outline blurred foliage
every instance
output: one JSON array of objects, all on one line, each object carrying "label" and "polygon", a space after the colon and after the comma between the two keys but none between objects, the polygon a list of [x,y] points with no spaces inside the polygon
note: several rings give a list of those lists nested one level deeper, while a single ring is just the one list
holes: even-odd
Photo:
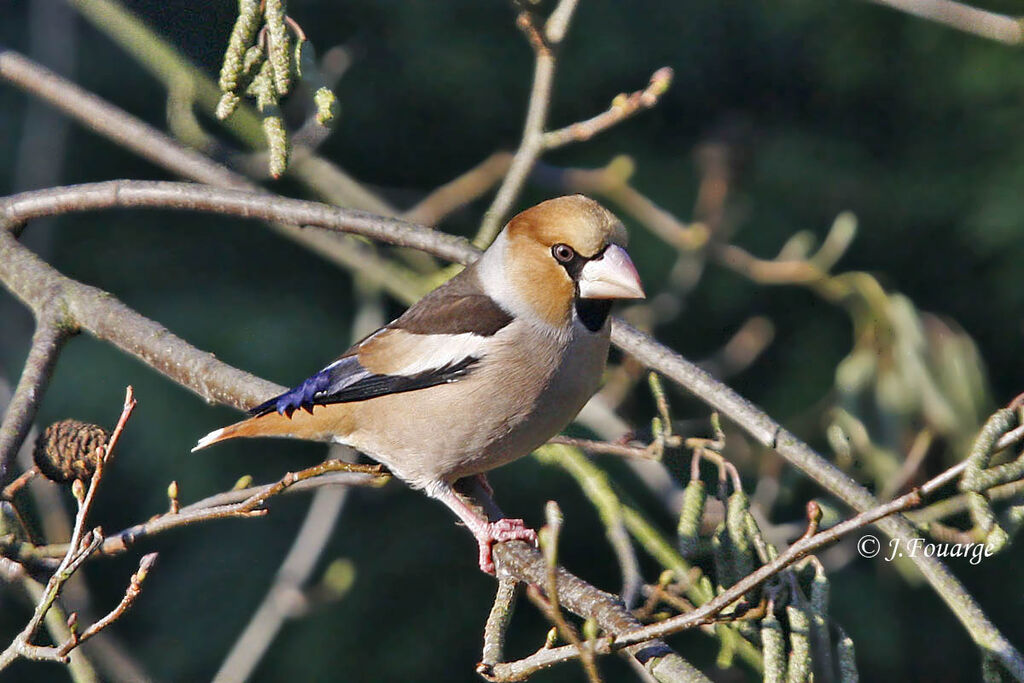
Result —
[{"label": "blurred foliage", "polygon": [[[739,155],[731,205],[740,215],[732,242],[767,259],[800,229],[823,236],[841,210],[856,213],[860,232],[835,272],[862,270],[899,295],[886,298],[902,323],[900,345],[880,344],[878,310],[852,315],[802,287],[763,287],[715,265],[707,268],[676,321],[655,331],[659,339],[695,359],[712,353],[752,314],[774,321],[775,340],[753,366],[729,383],[826,450],[827,408],[838,403],[867,426],[878,446],[903,454],[928,413],[938,434],[953,435],[928,471],[960,457],[989,408],[1021,391],[1024,290],[1018,283],[1024,252],[1024,142],[1012,133],[1024,115],[1024,61],[1011,49],[865,3],[743,3],[582,0],[559,65],[550,123],[557,127],[603,110],[616,93],[641,87],[659,65],[675,69],[674,85],[658,107],[584,144],[564,148],[545,160],[563,166],[599,166],[626,152],[637,161],[632,184],[675,215],[689,219],[699,183],[693,152],[702,141],[723,141]],[[334,44],[347,47],[353,63],[335,87],[342,113],[321,152],[403,208],[491,153],[517,144],[529,88],[532,57],[506,2],[290,2],[289,10],[322,54]],[[235,365],[287,385],[304,377],[346,346],[351,324],[351,278],[256,225],[206,216],[149,212],[79,215],[27,229],[26,240],[64,273],[110,291],[196,345]],[[357,568],[353,590],[343,600],[287,625],[259,669],[255,680],[477,680],[473,670],[494,582],[477,571],[471,540],[443,508],[396,485],[384,491],[355,492],[321,564],[349,556]],[[41,410],[40,425],[68,416],[111,426],[125,385],[134,384],[140,402],[95,515],[110,530],[164,509],[167,482],[178,480],[183,502],[229,487],[244,472],[263,482],[323,455],[315,444],[252,442],[188,458],[195,437],[232,418],[91,338],[71,341]],[[267,520],[222,522],[175,533],[137,550],[161,550],[160,562],[136,607],[116,632],[161,680],[209,679],[259,600],[293,537],[307,503],[299,497],[275,502]],[[931,591],[906,584],[886,562],[853,561],[831,576],[831,612],[855,640],[864,680],[950,680],[979,670],[979,656],[959,624]],[[558,499],[568,522],[559,553],[568,568],[605,589],[618,590],[618,572],[594,510],[568,477],[527,458],[491,477],[504,508],[540,526],[544,500]],[[74,81],[163,128],[166,92],[96,29],[80,21]],[[234,18],[234,3],[129,2],[190,59],[215,78]],[[950,564],[1012,642],[1024,643],[1024,598],[1016,586],[1020,549],[975,566]],[[117,178],[163,178],[166,174],[74,126],[64,153],[61,184]],[[916,357],[947,404],[945,422],[920,404],[893,406],[882,372],[905,372],[907,355]],[[13,192],[26,104],[25,95],[0,85],[0,193]],[[0,293],[0,370],[16,379],[27,351],[30,318],[10,296]],[[633,253],[647,283],[667,279],[674,255],[632,222]],[[87,565],[85,573],[100,605],[117,601],[132,557]],[[795,519],[817,488],[787,471],[773,520]],[[530,609],[521,609],[511,633],[509,655],[526,654],[542,639],[548,625]],[[0,42],[28,52],[27,0],[1,7]],[[675,527],[624,467],[606,462],[618,482],[670,530]],[[688,634],[672,642],[698,665],[713,668],[714,642]],[[471,235],[486,201],[450,217],[443,229]],[[958,378],[935,370],[954,346],[965,360]],[[875,368],[852,384],[842,378],[856,355]],[[707,408],[675,396],[676,416],[707,417]],[[642,397],[629,404],[636,424],[649,421],[654,405]],[[579,667],[567,666],[536,676],[537,681],[580,677]],[[56,669],[21,664],[11,676],[53,676]],[[18,610],[5,609],[0,621],[5,633],[24,622]],[[550,196],[550,188],[531,185],[519,205]],[[628,673],[612,658],[601,664],[611,681]]]}]

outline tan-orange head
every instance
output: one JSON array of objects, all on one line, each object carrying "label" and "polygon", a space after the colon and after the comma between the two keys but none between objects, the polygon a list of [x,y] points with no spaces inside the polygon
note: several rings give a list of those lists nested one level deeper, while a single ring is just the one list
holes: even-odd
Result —
[{"label": "tan-orange head", "polygon": [[578,299],[644,298],[644,294],[635,269],[624,249],[627,239],[625,228],[617,217],[594,200],[581,195],[571,195],[545,201],[515,216],[507,225],[503,234],[504,272],[511,290],[542,319],[550,325],[565,325],[570,318],[574,302]]}]

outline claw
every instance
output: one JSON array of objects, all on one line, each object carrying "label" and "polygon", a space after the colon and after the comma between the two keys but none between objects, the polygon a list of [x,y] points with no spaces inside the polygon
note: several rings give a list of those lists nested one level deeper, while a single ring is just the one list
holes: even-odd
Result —
[{"label": "claw", "polygon": [[502,519],[495,522],[487,523],[475,534],[479,549],[479,565],[481,570],[489,574],[495,574],[495,567],[492,556],[492,545],[497,542],[501,542],[513,540],[524,540],[536,546],[537,540],[537,535],[535,531],[527,527],[522,519]]}]

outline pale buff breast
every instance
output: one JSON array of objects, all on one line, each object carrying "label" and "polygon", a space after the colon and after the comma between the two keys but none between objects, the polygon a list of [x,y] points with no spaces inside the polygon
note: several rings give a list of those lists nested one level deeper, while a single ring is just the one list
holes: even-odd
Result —
[{"label": "pale buff breast", "polygon": [[[414,487],[423,487],[438,479],[449,482],[462,477],[485,472],[529,453],[568,424],[598,387],[608,352],[608,329],[594,334],[574,325],[572,339],[566,340],[538,334],[522,326],[503,338],[499,332],[495,349],[465,380],[413,392],[378,397],[352,406],[354,422],[361,427],[343,437],[344,442],[365,452]],[[511,334],[529,334],[529,341],[511,338]]]}]

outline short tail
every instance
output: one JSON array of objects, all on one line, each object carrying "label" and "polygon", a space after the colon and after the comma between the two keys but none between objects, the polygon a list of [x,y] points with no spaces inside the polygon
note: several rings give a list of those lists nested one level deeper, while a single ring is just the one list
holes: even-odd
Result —
[{"label": "short tail", "polygon": [[346,436],[353,428],[352,412],[353,403],[333,403],[329,405],[313,405],[311,410],[289,411],[283,415],[274,411],[253,417],[213,431],[199,440],[193,453],[209,445],[232,438],[263,436],[280,436],[305,439],[311,441],[335,441]]},{"label": "short tail", "polygon": [[291,417],[273,412],[250,418],[211,432],[199,440],[197,444],[191,451],[194,452],[219,442],[235,438],[270,437],[287,437],[317,439],[319,435],[314,434],[315,429],[308,413],[298,411]]}]

